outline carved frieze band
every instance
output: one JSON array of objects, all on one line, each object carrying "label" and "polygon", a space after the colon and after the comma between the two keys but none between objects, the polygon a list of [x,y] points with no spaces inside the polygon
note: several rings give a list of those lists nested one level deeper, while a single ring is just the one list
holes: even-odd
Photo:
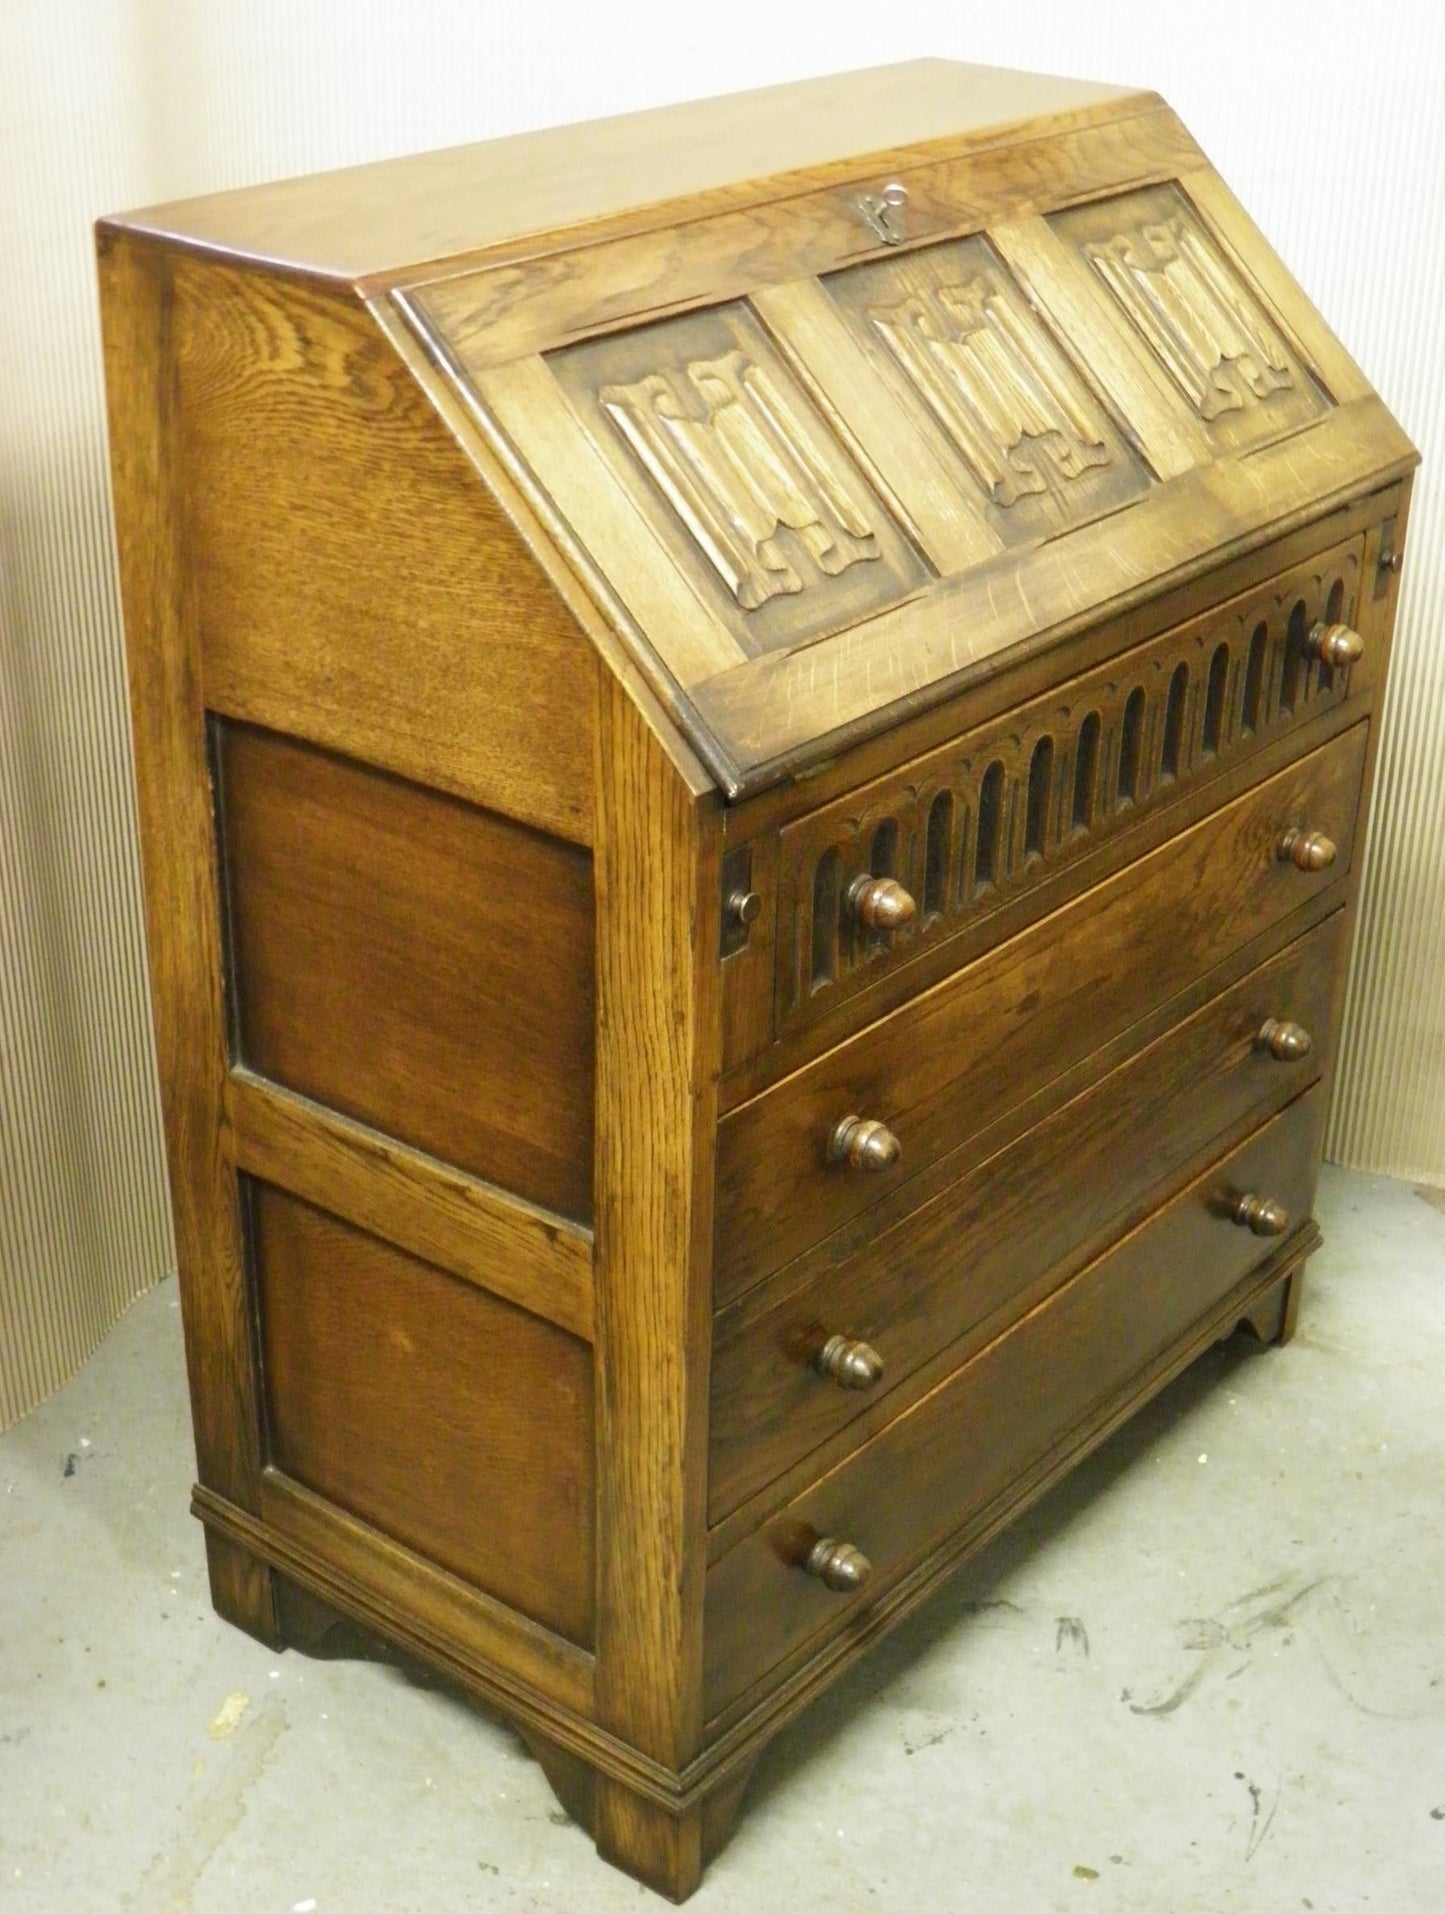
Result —
[{"label": "carved frieze band", "polygon": [[1110,461],[1110,450],[1044,349],[1015,312],[996,276],[983,272],[962,283],[919,289],[896,303],[868,306],[866,315],[994,504],[1008,508],[1026,494],[1039,493]]},{"label": "carved frieze band", "polygon": [[841,460],[791,405],[779,381],[739,348],[717,357],[691,360],[676,370],[650,372],[632,383],[602,385],[597,400],[691,534],[743,611],[753,611],[775,595],[800,593],[809,582],[779,538],[780,530],[791,530],[820,575],[833,578],[853,564],[882,556],[867,504]]}]

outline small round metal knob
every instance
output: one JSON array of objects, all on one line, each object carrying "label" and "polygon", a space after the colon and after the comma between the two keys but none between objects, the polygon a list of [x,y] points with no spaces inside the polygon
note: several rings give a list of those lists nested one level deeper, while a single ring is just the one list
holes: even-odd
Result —
[{"label": "small round metal knob", "polygon": [[916,903],[910,893],[893,878],[865,875],[854,880],[847,891],[847,905],[858,922],[867,930],[892,932],[912,921],[916,914]]},{"label": "small round metal knob", "polygon": [[872,1566],[867,1557],[852,1544],[828,1536],[815,1542],[803,1564],[805,1570],[834,1592],[851,1593],[861,1589],[871,1576]]},{"label": "small round metal knob", "polygon": [[852,1171],[879,1173],[892,1167],[901,1156],[901,1146],[897,1137],[881,1122],[849,1114],[838,1121],[829,1137],[827,1157],[830,1164]]},{"label": "small round metal knob", "polygon": [[1286,1209],[1277,1202],[1252,1193],[1246,1193],[1237,1198],[1230,1213],[1232,1221],[1242,1227],[1248,1227],[1256,1236],[1273,1237],[1283,1234],[1288,1226],[1289,1219]]},{"label": "small round metal knob", "polygon": [[1361,658],[1365,649],[1363,637],[1351,627],[1340,623],[1330,624],[1320,621],[1311,628],[1305,642],[1305,651],[1312,657],[1332,668],[1340,668],[1351,665]]},{"label": "small round metal knob", "polygon": [[1313,873],[1318,872],[1333,864],[1337,855],[1335,843],[1325,834],[1292,826],[1279,840],[1278,856],[1281,861],[1289,862],[1302,872]]},{"label": "small round metal knob", "polygon": [[1402,569],[1403,561],[1403,552],[1392,548],[1381,551],[1378,561],[1378,569],[1382,572],[1390,574],[1399,574]]},{"label": "small round metal knob", "polygon": [[1308,1055],[1313,1044],[1309,1032],[1295,1022],[1270,1017],[1262,1024],[1256,1036],[1256,1048],[1267,1052],[1275,1059],[1282,1062],[1295,1062]]},{"label": "small round metal knob", "polygon": [[729,923],[736,927],[746,929],[760,914],[762,901],[759,894],[750,890],[736,889],[729,894],[726,904],[726,911]]},{"label": "small round metal knob", "polygon": [[841,1334],[834,1334],[827,1340],[814,1359],[814,1365],[820,1374],[829,1377],[846,1389],[865,1390],[874,1387],[882,1377],[884,1367],[882,1358],[868,1342],[848,1338]]}]

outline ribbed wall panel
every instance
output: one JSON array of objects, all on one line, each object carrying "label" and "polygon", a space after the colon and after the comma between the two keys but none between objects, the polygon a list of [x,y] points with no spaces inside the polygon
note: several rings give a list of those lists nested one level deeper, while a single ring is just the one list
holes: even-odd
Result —
[{"label": "ribbed wall panel", "polygon": [[1356,8],[1220,1],[1201,16],[1128,0],[1102,10],[1034,0],[986,11],[918,1],[904,14],[846,0],[790,10],[733,0],[725,31],[697,33],[677,10],[536,4],[516,14],[449,0],[406,11],[376,0],[7,0],[0,74],[0,232],[8,276],[0,310],[0,1293],[0,1426],[65,1379],[129,1300],[171,1264],[146,997],[120,633],[111,555],[90,222],[100,212],[239,183],[926,52],[1154,86],[1173,102],[1427,455],[1415,503],[1367,878],[1329,1150],[1350,1163],[1445,1182],[1445,680],[1441,465],[1445,463],[1445,242],[1438,207],[1445,176],[1440,30],[1433,5],[1394,6],[1382,33]]}]

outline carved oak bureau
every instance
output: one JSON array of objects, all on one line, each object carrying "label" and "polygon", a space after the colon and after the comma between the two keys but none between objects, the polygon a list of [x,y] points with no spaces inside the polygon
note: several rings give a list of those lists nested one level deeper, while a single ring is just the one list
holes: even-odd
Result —
[{"label": "carved oak bureau", "polygon": [[759,1749],[824,1684],[1192,1358],[1239,1323],[1282,1342],[1294,1323],[1334,1053],[1415,452],[1170,110],[1156,96],[926,61],[205,199],[101,223],[98,245],[152,978],[206,1547],[218,1612],[272,1644],[346,1615],[430,1662],[514,1722],[605,1857],[679,1899],[723,1837]]}]

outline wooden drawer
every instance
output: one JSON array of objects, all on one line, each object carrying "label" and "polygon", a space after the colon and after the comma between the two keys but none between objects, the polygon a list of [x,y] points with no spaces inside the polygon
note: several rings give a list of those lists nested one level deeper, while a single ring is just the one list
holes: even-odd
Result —
[{"label": "wooden drawer", "polygon": [[[1347,540],[782,828],[779,838],[775,1029],[807,1026],[928,949],[946,942],[1134,825],[1140,816],[1207,781],[1370,686],[1376,660],[1369,646],[1355,664],[1333,669],[1310,656],[1309,637],[1317,623],[1354,625],[1360,620],[1362,537]],[[895,931],[864,930],[846,904],[851,884],[868,874],[895,878],[915,901],[916,915]]]},{"label": "wooden drawer", "polygon": [[[838,1263],[824,1245],[717,1316],[713,1354],[709,1510],[714,1524],[859,1416],[887,1414],[880,1401],[961,1336],[976,1344],[1061,1282],[1206,1151],[1213,1139],[1290,1101],[1317,1078],[1326,1052],[1345,941],[1346,914],[1340,910],[1000,1152],[980,1163],[919,1209]],[[882,1362],[882,1374],[871,1387],[846,1387],[814,1364],[834,1335],[863,1341]],[[1273,1031],[1275,1050],[1259,1040],[1267,1019],[1298,1026],[1312,1041],[1301,1057],[1296,1033]]]},{"label": "wooden drawer", "polygon": [[[1367,729],[1362,723],[1301,759],[900,1009],[729,1114],[720,1125],[714,1299],[719,1307],[863,1211],[902,1179],[910,1177],[1206,975],[1264,931],[1320,896],[1349,870]],[[829,1160],[834,1127],[850,1116],[879,1121],[899,1140],[900,1159],[878,1175],[844,1169]],[[1302,869],[1280,853],[1286,831],[1318,831],[1337,848],[1326,868]]]},{"label": "wooden drawer", "polygon": [[[1312,1201],[1325,1093],[1317,1086],[1199,1177],[1156,1214],[970,1360],[886,1429],[711,1566],[706,1591],[706,1710],[712,1718],[812,1637],[861,1624],[890,1581],[932,1543],[1012,1490],[1026,1494],[1025,1472],[1071,1449],[1070,1433],[1111,1402],[1127,1403],[1143,1371],[1236,1289],[1274,1246],[1234,1220],[1233,1209],[1245,1193],[1267,1196],[1285,1207],[1291,1229],[1306,1219]],[[862,1550],[874,1571],[862,1593],[834,1594],[801,1566],[822,1537],[840,1538]]]}]

